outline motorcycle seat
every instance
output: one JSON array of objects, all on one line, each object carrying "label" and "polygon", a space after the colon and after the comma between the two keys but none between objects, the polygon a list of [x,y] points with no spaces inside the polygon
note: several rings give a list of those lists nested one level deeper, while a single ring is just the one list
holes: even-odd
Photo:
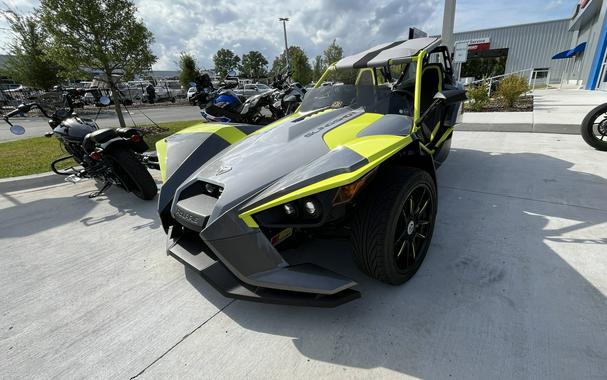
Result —
[{"label": "motorcycle seat", "polygon": [[117,136],[118,132],[114,129],[110,128],[101,129],[94,131],[90,133],[85,136],[85,141],[89,140],[99,144],[106,142],[111,139]]}]

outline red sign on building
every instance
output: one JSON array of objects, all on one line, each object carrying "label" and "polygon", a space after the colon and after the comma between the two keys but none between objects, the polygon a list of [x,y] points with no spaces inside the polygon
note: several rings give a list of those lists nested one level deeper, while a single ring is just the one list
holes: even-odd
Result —
[{"label": "red sign on building", "polygon": [[478,39],[474,39],[467,41],[468,43],[468,50],[471,51],[482,51],[489,50],[490,48],[490,39],[488,38],[480,38]]}]

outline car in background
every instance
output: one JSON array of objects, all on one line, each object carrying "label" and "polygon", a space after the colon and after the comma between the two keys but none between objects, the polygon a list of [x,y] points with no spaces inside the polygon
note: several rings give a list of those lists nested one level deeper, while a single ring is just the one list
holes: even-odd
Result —
[{"label": "car in background", "polygon": [[266,92],[272,90],[271,86],[261,83],[257,83],[253,84],[244,84],[242,88],[233,89],[236,94],[244,96],[246,98]]},{"label": "car in background", "polygon": [[186,100],[192,104],[191,99],[194,94],[196,94],[197,90],[197,88],[195,87],[190,87],[187,92],[186,95]]}]

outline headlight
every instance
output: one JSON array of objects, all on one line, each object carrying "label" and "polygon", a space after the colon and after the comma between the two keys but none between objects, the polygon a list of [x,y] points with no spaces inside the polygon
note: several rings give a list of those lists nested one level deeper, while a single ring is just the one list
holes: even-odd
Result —
[{"label": "headlight", "polygon": [[320,210],[320,206],[315,200],[311,199],[308,199],[304,201],[304,210],[306,214],[312,217],[320,215],[319,214]]},{"label": "headlight", "polygon": [[275,228],[296,227],[318,227],[329,221],[336,220],[346,215],[347,210],[347,206],[356,196],[369,182],[370,178],[374,175],[374,170],[352,183],[316,194],[291,201],[268,209],[252,215],[260,226]]},{"label": "headlight", "polygon": [[292,203],[288,203],[283,206],[283,207],[285,214],[290,217],[297,217],[298,214],[297,209]]},{"label": "headlight", "polygon": [[254,215],[254,217],[259,225],[267,227],[311,227],[321,225],[327,218],[328,214],[332,207],[332,200],[336,192],[334,191],[319,194],[309,197],[295,200],[266,210]]}]

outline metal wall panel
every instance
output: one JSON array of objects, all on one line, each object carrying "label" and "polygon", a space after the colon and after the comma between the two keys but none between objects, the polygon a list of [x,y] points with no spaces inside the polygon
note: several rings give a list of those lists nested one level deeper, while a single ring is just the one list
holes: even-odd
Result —
[{"label": "metal wall panel", "polygon": [[454,41],[459,41],[486,37],[490,38],[491,49],[509,48],[506,66],[506,73],[514,72],[531,68],[550,68],[551,82],[558,82],[565,68],[566,60],[552,60],[551,57],[559,52],[570,49],[574,35],[568,31],[569,23],[568,19],[559,20],[537,23],[457,33],[454,34]]}]

